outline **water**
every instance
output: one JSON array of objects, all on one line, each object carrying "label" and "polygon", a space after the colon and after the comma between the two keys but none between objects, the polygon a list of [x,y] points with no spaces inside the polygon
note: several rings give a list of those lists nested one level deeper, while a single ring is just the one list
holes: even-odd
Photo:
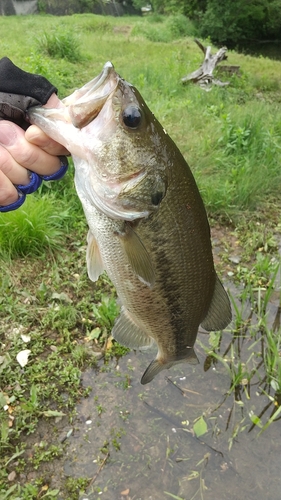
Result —
[{"label": "water", "polygon": [[243,48],[239,46],[236,51],[248,54],[255,57],[259,57],[260,56],[275,60],[281,60],[281,41],[277,40],[276,42],[272,41],[272,42],[249,43]]},{"label": "water", "polygon": [[[99,373],[87,369],[83,376],[83,385],[93,387],[90,396],[82,400],[78,407],[78,417],[74,426],[74,431],[70,437],[64,464],[64,475],[71,477],[87,477],[92,480],[86,495],[81,495],[79,499],[134,500],[160,500],[178,497],[187,500],[242,500],[276,500],[280,498],[281,478],[280,454],[281,450],[281,426],[278,420],[258,437],[259,428],[251,428],[250,411],[258,415],[271,401],[258,390],[258,378],[254,379],[251,387],[243,387],[227,396],[230,385],[230,377],[222,363],[213,364],[206,373],[203,369],[206,358],[201,344],[207,344],[207,335],[199,335],[199,345],[196,350],[200,360],[200,365],[180,365],[160,374],[155,380],[146,386],[140,384],[141,375],[152,358],[151,351],[127,355],[117,363],[112,361],[107,365],[102,365]],[[194,421],[202,417],[207,424],[208,431],[198,439],[193,432]],[[233,337],[229,334],[224,334],[221,349],[225,349]],[[265,423],[272,410],[271,405],[261,418]],[[250,343],[244,346],[245,356],[249,356]]]}]

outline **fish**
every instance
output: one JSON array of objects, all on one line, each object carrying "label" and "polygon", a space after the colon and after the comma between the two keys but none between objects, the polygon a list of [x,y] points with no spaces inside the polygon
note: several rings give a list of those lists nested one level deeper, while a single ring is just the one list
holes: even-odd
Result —
[{"label": "fish", "polygon": [[29,109],[29,119],[51,137],[65,146],[72,155],[75,169],[74,182],[89,226],[86,257],[89,278],[94,282],[105,270],[115,287],[120,305],[120,313],[113,326],[112,335],[119,343],[132,349],[148,348],[156,344],[158,352],[141,377],[141,384],[147,384],[162,370],[181,362],[199,363],[194,348],[200,324],[206,331],[223,330],[230,322],[232,317],[229,297],[216,273],[214,266],[209,223],[203,201],[193,175],[185,159],[176,145],[155,117],[136,88],[119,75],[111,62],[107,62],[98,76],[60,102],[59,108],[54,109],[35,107]]}]

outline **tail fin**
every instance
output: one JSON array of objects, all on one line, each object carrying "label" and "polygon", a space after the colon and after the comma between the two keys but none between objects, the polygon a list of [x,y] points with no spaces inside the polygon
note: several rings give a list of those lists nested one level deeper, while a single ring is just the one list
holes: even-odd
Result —
[{"label": "tail fin", "polygon": [[166,362],[162,362],[157,359],[153,360],[149,365],[145,371],[141,379],[141,384],[144,385],[152,381],[155,376],[161,371],[165,369],[168,369],[177,364],[183,362],[187,362],[191,364],[195,364],[200,363],[195,353],[193,348],[190,348],[187,353],[186,350],[183,356],[177,356],[173,359]]}]

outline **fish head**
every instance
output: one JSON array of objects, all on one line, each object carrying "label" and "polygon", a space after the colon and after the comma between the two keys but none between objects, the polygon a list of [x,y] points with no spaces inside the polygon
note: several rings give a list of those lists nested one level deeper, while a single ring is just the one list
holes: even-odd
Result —
[{"label": "fish head", "polygon": [[[147,217],[157,210],[166,193],[168,182],[168,166],[171,161],[166,142],[167,135],[147,106],[137,90],[117,74],[111,63],[106,63],[100,75],[62,101],[61,108],[57,110],[50,110],[43,108],[31,111],[31,121],[41,127],[44,131],[63,144],[74,156],[76,187],[85,209],[85,203],[89,209],[91,204],[110,218],[130,221]],[[75,162],[75,157],[81,160]]]},{"label": "fish head", "polygon": [[91,185],[109,207],[111,215],[107,209],[107,215],[126,220],[131,220],[146,217],[157,210],[166,193],[168,181],[167,174],[167,167],[169,160],[165,139],[165,132],[145,103],[138,91],[130,84],[118,76],[118,83],[115,89],[106,101],[95,121],[96,135],[99,141],[100,147],[94,151],[89,151],[89,156],[93,155],[95,159],[95,172],[98,176],[100,182]]}]

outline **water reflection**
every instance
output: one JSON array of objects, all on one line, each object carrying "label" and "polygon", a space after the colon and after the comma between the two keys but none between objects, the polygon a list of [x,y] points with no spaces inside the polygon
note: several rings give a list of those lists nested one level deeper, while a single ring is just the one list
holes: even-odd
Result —
[{"label": "water reflection", "polygon": [[249,43],[244,47],[236,47],[236,51],[243,53],[248,54],[255,57],[260,57],[260,56],[275,60],[281,60],[281,45],[279,40],[275,42],[274,41],[270,42],[262,42],[256,43],[258,42]]},{"label": "water reflection", "polygon": [[[117,362],[112,361],[107,365],[102,365],[98,374],[90,370],[84,373],[83,384],[92,387],[91,395],[80,403],[78,410],[79,416],[70,439],[64,468],[66,475],[74,477],[87,477],[92,479],[86,494],[79,497],[91,500],[101,498],[108,500],[153,500],[175,498],[187,500],[237,500],[243,498],[250,500],[276,500],[280,497],[281,478],[280,454],[281,450],[279,422],[273,424],[257,438],[259,428],[252,425],[250,414],[269,416],[272,410],[268,396],[258,389],[260,381],[258,369],[251,380],[251,385],[242,383],[236,390],[230,390],[230,378],[228,369],[221,361],[210,365],[206,373],[203,369],[206,358],[204,345],[208,343],[208,336],[199,334],[197,348],[200,365],[178,365],[167,372],[163,372],[145,387],[140,384],[141,375],[152,357],[152,352],[131,353]],[[220,342],[220,352],[227,356],[233,345],[233,335],[225,332]],[[194,422],[201,418],[207,425],[207,432],[198,438],[193,431]],[[250,341],[240,340],[240,354],[249,357]]]}]

